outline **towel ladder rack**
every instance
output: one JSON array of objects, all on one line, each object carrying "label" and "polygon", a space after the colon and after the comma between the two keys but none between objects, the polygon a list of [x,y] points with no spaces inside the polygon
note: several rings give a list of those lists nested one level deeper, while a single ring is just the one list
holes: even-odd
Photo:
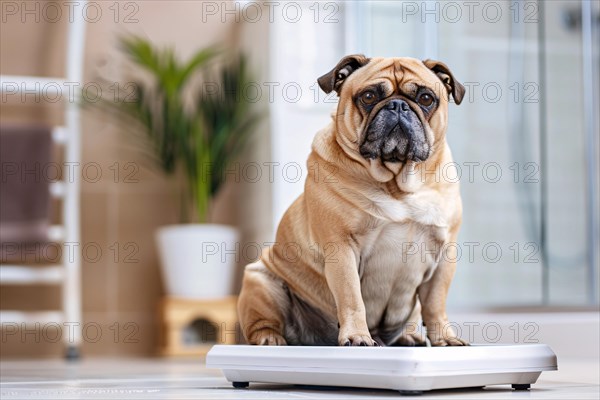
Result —
[{"label": "towel ladder rack", "polygon": [[[13,329],[33,326],[39,328],[49,324],[67,325],[75,328],[66,330],[70,334],[63,334],[62,339],[65,346],[67,359],[75,359],[79,357],[82,340],[81,291],[81,254],[66,251],[66,243],[81,243],[80,232],[80,174],[76,174],[67,181],[52,182],[49,189],[53,198],[60,199],[62,203],[61,223],[50,227],[48,234],[50,242],[60,243],[64,247],[60,263],[45,266],[7,265],[0,265],[0,284],[7,285],[51,284],[62,286],[62,309],[47,311],[29,311],[1,310],[0,315],[1,329]],[[0,90],[3,94],[32,93],[47,95],[55,94],[66,90],[68,85],[82,82],[85,32],[85,21],[81,13],[74,13],[72,20],[68,21],[66,61],[66,78],[58,78],[27,76],[0,76]],[[80,165],[80,108],[75,100],[63,95],[65,119],[64,126],[54,128],[52,134],[53,142],[64,147],[64,162],[75,163],[69,165]]]}]

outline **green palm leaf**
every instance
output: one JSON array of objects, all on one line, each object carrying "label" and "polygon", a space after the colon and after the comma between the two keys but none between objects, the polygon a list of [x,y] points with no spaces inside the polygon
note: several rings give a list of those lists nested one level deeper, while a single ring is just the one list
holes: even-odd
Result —
[{"label": "green palm leaf", "polygon": [[[209,63],[222,53],[217,48],[211,47],[198,51],[185,63],[178,62],[173,48],[157,49],[147,40],[138,36],[129,36],[120,38],[120,48],[133,63],[150,74],[151,84],[134,78],[134,95],[127,99],[104,99],[92,104],[83,104],[112,114],[125,130],[131,132],[142,132],[157,163],[166,174],[173,174],[180,166],[186,174],[191,203],[196,207],[198,218],[204,220],[207,216],[209,200],[221,188],[223,181],[223,172],[243,149],[250,134],[262,116],[251,111],[250,105],[241,95],[250,78],[245,57],[241,56],[224,58],[221,67],[209,69]],[[218,96],[196,96],[197,100],[194,108],[185,107],[183,92],[190,82],[190,78],[197,74],[203,75],[203,82],[214,82],[218,84]],[[205,169],[210,163],[213,173],[206,177]]]}]

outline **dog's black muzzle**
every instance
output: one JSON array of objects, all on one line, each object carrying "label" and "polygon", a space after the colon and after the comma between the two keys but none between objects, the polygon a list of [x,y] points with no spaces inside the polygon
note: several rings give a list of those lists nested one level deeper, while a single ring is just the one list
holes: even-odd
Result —
[{"label": "dog's black muzzle", "polygon": [[375,159],[380,158],[386,162],[424,161],[429,157],[430,146],[426,138],[425,130],[416,112],[412,110],[407,101],[396,98],[389,101],[379,109],[368,125],[363,142],[360,147],[360,154],[367,159]]}]

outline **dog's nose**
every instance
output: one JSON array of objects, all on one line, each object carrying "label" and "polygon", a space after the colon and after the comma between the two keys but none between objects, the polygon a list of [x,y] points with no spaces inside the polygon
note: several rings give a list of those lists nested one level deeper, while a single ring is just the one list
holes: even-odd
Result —
[{"label": "dog's nose", "polygon": [[394,111],[398,113],[404,113],[409,112],[410,108],[408,104],[405,100],[399,99],[396,99],[389,101],[386,106],[386,109]]}]

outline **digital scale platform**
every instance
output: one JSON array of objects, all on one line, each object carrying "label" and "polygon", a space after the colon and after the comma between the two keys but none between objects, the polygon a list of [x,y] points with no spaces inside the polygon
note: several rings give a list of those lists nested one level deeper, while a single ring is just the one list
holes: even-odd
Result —
[{"label": "digital scale platform", "polygon": [[451,347],[343,347],[285,346],[216,345],[208,352],[206,360],[207,367],[221,369],[227,379],[237,388],[247,387],[252,382],[286,384],[372,388],[397,390],[404,394],[417,394],[421,392],[439,389],[477,387],[492,385],[508,384],[517,390],[526,390],[535,383],[542,372],[557,370],[557,357],[548,345],[540,344],[500,345],[482,345],[472,344],[471,346]]}]

